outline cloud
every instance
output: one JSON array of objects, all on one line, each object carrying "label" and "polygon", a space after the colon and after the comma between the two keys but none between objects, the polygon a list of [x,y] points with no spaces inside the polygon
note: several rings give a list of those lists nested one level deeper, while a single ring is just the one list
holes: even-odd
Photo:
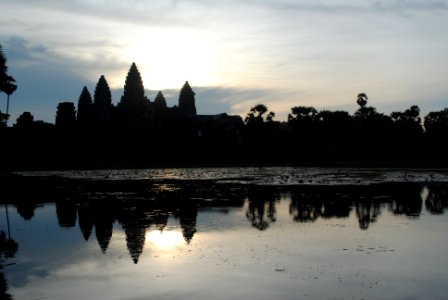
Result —
[{"label": "cloud", "polygon": [[[76,101],[83,86],[87,85],[92,93],[100,75],[105,75],[113,91],[115,104],[120,99],[125,78],[131,62],[135,60],[142,74],[146,88],[163,88],[169,105],[177,104],[178,93],[184,80],[189,79],[196,92],[198,113],[217,113],[246,114],[250,107],[258,103],[265,103],[283,120],[293,105],[310,105],[318,108],[343,108],[356,109],[354,98],[358,92],[365,92],[372,96],[374,107],[394,110],[409,108],[404,103],[430,106],[429,101],[440,104],[445,92],[448,43],[445,32],[448,22],[448,1],[388,0],[335,1],[313,0],[180,0],[128,1],[80,0],[60,1],[6,0],[0,5],[4,16],[1,22],[0,40],[8,57],[11,72],[18,80],[19,89],[12,97],[13,113],[29,110],[38,118],[53,121],[57,102],[64,100]],[[152,100],[157,91],[148,91]]]},{"label": "cloud", "polygon": [[13,37],[5,40],[2,44],[7,57],[9,72],[16,80],[18,87],[16,91],[11,97],[10,107],[11,117],[11,124],[15,123],[17,117],[24,111],[30,111],[35,117],[35,119],[40,119],[50,122],[54,122],[55,113],[56,107],[58,102],[67,101],[79,96],[82,86],[86,84],[87,80],[74,71],[77,61],[69,61],[64,58],[57,55],[44,46],[32,46],[25,40],[19,37]]}]

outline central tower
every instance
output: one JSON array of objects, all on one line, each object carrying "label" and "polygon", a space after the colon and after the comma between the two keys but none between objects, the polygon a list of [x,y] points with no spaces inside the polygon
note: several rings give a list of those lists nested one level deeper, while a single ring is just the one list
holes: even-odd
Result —
[{"label": "central tower", "polygon": [[179,111],[181,115],[190,116],[195,116],[197,115],[196,111],[195,102],[195,94],[192,89],[188,82],[189,81],[186,81],[180,92],[179,99]]}]

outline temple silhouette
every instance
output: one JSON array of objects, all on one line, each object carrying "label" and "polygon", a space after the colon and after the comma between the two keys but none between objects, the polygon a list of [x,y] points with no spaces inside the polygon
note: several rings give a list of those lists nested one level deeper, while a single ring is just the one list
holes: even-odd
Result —
[{"label": "temple silhouette", "polygon": [[[160,90],[152,102],[146,95],[141,75],[135,63],[132,64],[127,75],[122,96],[117,105],[113,104],[110,88],[104,75],[100,76],[94,92],[93,98],[85,85],[82,90],[76,108],[74,102],[62,102],[58,104],[55,123],[56,127],[68,129],[72,128],[87,129],[136,129],[167,128],[179,125],[187,125],[186,122],[195,120],[196,124],[219,119],[221,123],[226,123],[230,126],[243,127],[243,119],[239,116],[229,116],[225,113],[214,115],[197,115],[195,99],[195,93],[187,80],[180,90],[178,104],[168,108],[164,94]],[[201,134],[199,128],[197,134]]]},{"label": "temple silhouette", "polygon": [[61,102],[57,105],[55,124],[36,121],[30,112],[21,113],[13,127],[7,127],[5,122],[0,122],[0,136],[7,147],[2,148],[6,159],[2,166],[7,170],[31,169],[133,168],[225,165],[229,166],[296,165],[331,166],[338,164],[386,166],[416,166],[437,167],[448,166],[448,108],[428,113],[423,119],[420,115],[420,108],[414,105],[402,112],[393,112],[389,115],[378,112],[375,107],[368,105],[367,93],[359,93],[356,98],[358,109],[352,114],[345,111],[318,110],[307,106],[293,106],[286,122],[275,120],[275,113],[262,103],[251,107],[243,121],[242,116],[223,113],[212,115],[198,115],[196,106],[195,93],[187,80],[180,90],[177,105],[169,107],[161,90],[152,101],[146,96],[141,75],[133,62],[126,77],[122,96],[115,105],[105,75],[100,76],[92,96],[87,87],[83,87],[77,102]]}]

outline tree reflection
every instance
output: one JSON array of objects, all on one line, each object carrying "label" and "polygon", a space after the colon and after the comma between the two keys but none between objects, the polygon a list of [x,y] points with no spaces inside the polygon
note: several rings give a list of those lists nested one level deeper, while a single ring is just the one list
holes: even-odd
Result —
[{"label": "tree reflection", "polygon": [[8,283],[3,273],[3,272],[0,271],[0,298],[6,300],[11,300],[13,299],[12,295],[8,293],[9,286],[8,288]]},{"label": "tree reflection", "polygon": [[8,300],[13,299],[12,295],[8,293],[8,283],[2,271],[3,267],[3,263],[4,259],[9,259],[13,258],[16,254],[18,250],[18,244],[13,238],[7,237],[5,231],[0,231],[0,299],[6,299]]},{"label": "tree reflection", "polygon": [[[276,221],[276,208],[275,203],[277,198],[272,188],[266,188],[254,186],[254,187],[249,188],[247,197],[248,201],[248,208],[246,214],[247,219],[251,222],[252,226],[260,230],[266,230],[269,226],[269,224]],[[266,218],[264,217],[266,212]]]},{"label": "tree reflection", "polygon": [[295,193],[291,195],[291,201],[289,209],[289,213],[293,216],[293,220],[296,222],[302,222],[300,223],[309,222],[313,222],[317,220],[322,214],[322,203],[319,201],[315,201],[315,199],[306,197],[306,195],[302,193]]},{"label": "tree reflection", "polygon": [[421,213],[422,207],[421,190],[421,186],[410,186],[406,185],[403,189],[399,189],[399,192],[395,192],[394,195],[393,200],[390,205],[391,205],[390,210],[396,215],[403,215],[411,217],[419,217]]},{"label": "tree reflection", "polygon": [[429,187],[425,187],[425,192],[426,190],[427,194],[424,200],[426,209],[432,214],[436,215],[441,214],[443,214],[446,208],[447,210],[448,206],[448,195],[447,190],[443,186],[437,185],[438,186]]},{"label": "tree reflection", "polygon": [[364,199],[355,204],[355,208],[357,219],[358,217],[359,226],[361,230],[367,230],[371,224],[376,222],[378,217],[379,216],[381,212],[381,208],[380,203],[374,200]]},{"label": "tree reflection", "polygon": [[289,212],[295,222],[303,223],[310,222],[314,222],[320,218],[328,219],[331,218],[344,218],[349,217],[351,210],[351,201],[353,201],[350,195],[338,193],[338,191],[328,187],[329,188],[320,188],[317,190],[313,188],[294,190],[291,193],[291,202],[289,208]]}]

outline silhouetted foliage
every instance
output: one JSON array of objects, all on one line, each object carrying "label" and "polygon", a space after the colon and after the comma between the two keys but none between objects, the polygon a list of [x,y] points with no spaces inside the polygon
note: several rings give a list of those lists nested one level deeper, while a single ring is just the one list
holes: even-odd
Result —
[{"label": "silhouetted foliage", "polygon": [[424,119],[424,127],[426,131],[426,135],[427,139],[426,143],[424,147],[430,151],[432,158],[439,153],[440,157],[445,157],[448,150],[448,107],[440,111],[430,112]]},{"label": "silhouetted foliage", "polygon": [[271,111],[268,112],[268,109],[266,105],[262,104],[258,104],[253,107],[250,110],[245,119],[245,123],[250,125],[253,124],[257,124],[265,122],[272,122],[274,117],[275,117],[275,113]]},{"label": "silhouetted foliage", "polygon": [[6,58],[4,54],[2,45],[0,43],[0,82],[3,82],[5,79],[7,75],[8,68],[7,67],[7,62]]},{"label": "silhouetted foliage", "polygon": [[252,226],[260,230],[265,230],[269,228],[269,224],[276,221],[276,196],[271,189],[256,186],[249,189],[248,194],[248,208],[246,214],[247,219],[251,222]]},{"label": "silhouetted foliage", "polygon": [[309,123],[314,122],[318,113],[316,109],[313,107],[300,106],[296,106],[292,108],[291,107],[291,112],[288,116],[288,122],[294,124],[294,122],[304,122]]},{"label": "silhouetted foliage", "polygon": [[432,214],[439,215],[439,214],[443,214],[448,207],[448,191],[441,186],[434,186],[432,187],[425,187],[425,189],[428,193],[425,202],[426,209]]},{"label": "silhouetted foliage", "polygon": [[34,120],[34,116],[29,112],[23,112],[17,119],[17,121],[14,127],[27,129],[28,128],[32,128],[33,126]]},{"label": "silhouetted foliage", "polygon": [[357,97],[357,104],[361,107],[359,108],[364,108],[367,104],[368,98],[366,94],[364,93],[359,93]]},{"label": "silhouetted foliage", "polygon": [[12,76],[8,75],[7,59],[3,51],[2,45],[0,43],[0,91],[5,93],[9,96],[10,95],[15,91],[17,87],[14,83],[15,83],[15,79]]},{"label": "silhouetted foliage", "polygon": [[16,90],[17,89],[17,85],[13,83],[16,81],[10,76],[8,76],[7,79],[7,81],[3,83],[2,90],[2,91],[8,95],[8,97],[13,94]]},{"label": "silhouetted foliage", "polygon": [[366,199],[365,201],[361,201],[357,203],[355,209],[359,224],[360,229],[365,230],[367,230],[371,224],[376,222],[378,217],[381,212],[381,210],[380,203],[374,200],[370,200]]},{"label": "silhouetted foliage", "polygon": [[4,231],[0,231],[0,299],[11,300],[13,299],[12,295],[8,292],[9,286],[8,288],[8,283],[2,271],[3,267],[3,257],[6,259],[13,258],[16,254],[18,250],[18,243],[13,239],[6,237],[6,233]]},{"label": "silhouetted foliage", "polygon": [[424,119],[424,126],[426,130],[427,133],[433,135],[441,136],[444,134],[448,133],[448,108],[445,108],[444,110],[438,111],[428,113],[428,114]]},{"label": "silhouetted foliage", "polygon": [[0,111],[0,128],[2,128],[6,127],[7,123],[7,121],[9,117],[7,114],[1,112],[1,109]]},{"label": "silhouetted foliage", "polygon": [[269,110],[267,106],[263,104],[258,104],[251,108],[245,119],[245,125],[243,138],[248,151],[252,154],[251,160],[253,159],[260,164],[268,158],[264,153],[269,153],[269,150],[276,146],[278,141],[275,139],[278,137],[277,133],[279,126],[279,122],[274,122],[275,113]]},{"label": "silhouetted foliage", "polygon": [[0,43],[0,92],[4,92],[7,96],[6,114],[0,114],[0,127],[6,127],[9,117],[9,108],[10,96],[16,91],[17,87],[16,82],[14,78],[8,74],[7,60],[5,55],[4,55],[2,47]]}]

